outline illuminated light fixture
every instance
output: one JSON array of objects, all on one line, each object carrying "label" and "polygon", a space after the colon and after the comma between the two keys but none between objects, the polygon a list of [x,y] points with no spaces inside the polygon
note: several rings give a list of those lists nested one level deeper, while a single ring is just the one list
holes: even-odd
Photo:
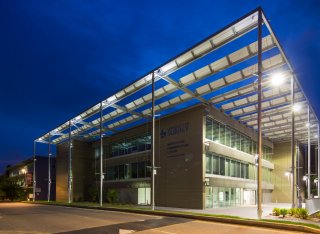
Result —
[{"label": "illuminated light fixture", "polygon": [[151,80],[152,80],[152,74],[147,75],[145,78],[146,83],[147,82]]},{"label": "illuminated light fixture", "polygon": [[281,85],[285,82],[285,77],[283,73],[274,73],[276,74],[272,74],[271,77],[271,82],[272,86],[276,86],[277,87]]},{"label": "illuminated light fixture", "polygon": [[74,119],[78,121],[79,120],[81,120],[81,116],[78,116]]},{"label": "illuminated light fixture", "polygon": [[293,111],[295,112],[299,112],[302,108],[300,104],[294,104],[292,108]]},{"label": "illuminated light fixture", "polygon": [[219,143],[219,140],[216,140],[213,142],[218,143]]},{"label": "illuminated light fixture", "polygon": [[107,102],[110,103],[116,100],[116,97],[114,95],[112,96],[108,98],[107,97]]},{"label": "illuminated light fixture", "polygon": [[314,138],[318,138],[318,135],[315,135]]},{"label": "illuminated light fixture", "polygon": [[310,123],[306,123],[306,127],[310,127]]},{"label": "illuminated light fixture", "polygon": [[21,168],[21,173],[24,174],[26,173],[26,169],[24,167],[22,170]]},{"label": "illuminated light fixture", "polygon": [[302,180],[303,178],[303,181],[305,181],[309,178],[307,176],[303,176]]},{"label": "illuminated light fixture", "polygon": [[287,176],[288,177],[291,173],[287,171],[286,173],[285,171],[285,176]]}]

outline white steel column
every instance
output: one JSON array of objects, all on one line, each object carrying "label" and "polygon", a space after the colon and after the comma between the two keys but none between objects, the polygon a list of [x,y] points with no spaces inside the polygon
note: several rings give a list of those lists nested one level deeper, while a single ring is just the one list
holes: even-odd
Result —
[{"label": "white steel column", "polygon": [[72,175],[72,150],[71,127],[71,119],[69,122],[69,158],[68,162],[69,166],[68,171],[68,203],[72,203],[72,192],[73,188],[72,184],[73,180]]},{"label": "white steel column", "polygon": [[103,204],[103,181],[104,177],[103,170],[103,140],[102,123],[103,118],[102,107],[103,103],[101,101],[100,106],[100,206],[104,205]]},{"label": "white steel column", "polygon": [[317,194],[319,199],[320,197],[320,128],[319,123],[318,121],[317,130],[317,137],[318,155],[317,154],[318,158],[318,169],[317,178],[318,178],[317,185],[318,183],[317,190]]},{"label": "white steel column", "polygon": [[259,9],[258,14],[258,154],[257,187],[257,213],[258,219],[261,219],[262,213],[262,109],[262,76],[262,11],[263,10]]},{"label": "white steel column", "polygon": [[155,97],[154,93],[155,89],[155,76],[153,72],[152,77],[152,140],[151,144],[152,156],[152,167],[151,165],[152,173],[152,200],[152,210],[156,209],[155,208],[155,106]]},{"label": "white steel column", "polygon": [[34,141],[33,157],[33,202],[35,201],[36,189],[36,141]]},{"label": "white steel column", "polygon": [[291,78],[291,119],[292,117],[291,126],[291,190],[292,202],[291,207],[294,208],[295,206],[295,174],[296,176],[295,169],[296,169],[295,166],[295,122],[294,103],[294,77],[292,73]]},{"label": "white steel column", "polygon": [[51,144],[50,146],[51,142],[51,135],[49,132],[48,143],[48,191],[47,198],[49,203],[50,201],[51,185],[51,164],[50,160],[51,152],[50,148]]},{"label": "white steel column", "polygon": [[311,197],[311,185],[310,181],[311,177],[310,178],[311,171],[310,173],[311,161],[310,163],[311,157],[311,149],[310,132],[310,105],[308,105],[308,124],[307,122],[308,130],[308,166],[307,183],[307,198],[310,199]]}]

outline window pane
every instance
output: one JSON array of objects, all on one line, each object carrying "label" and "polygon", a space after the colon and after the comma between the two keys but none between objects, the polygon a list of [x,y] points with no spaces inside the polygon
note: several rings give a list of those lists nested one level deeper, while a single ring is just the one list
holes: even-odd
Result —
[{"label": "window pane", "polygon": [[213,121],[212,126],[212,140],[214,141],[218,141],[219,139],[219,124],[215,121]]},{"label": "window pane", "polygon": [[235,161],[231,160],[230,161],[230,176],[235,177],[236,173],[235,172]]},{"label": "window pane", "polygon": [[212,155],[212,173],[215,174],[219,174],[219,157],[215,155]]},{"label": "window pane", "polygon": [[232,147],[231,146],[231,130],[230,129],[226,127],[225,131],[226,141],[226,146]]},{"label": "window pane", "polygon": [[131,167],[132,173],[132,178],[137,178],[138,174],[137,167],[137,163],[132,163],[132,169]]},{"label": "window pane", "polygon": [[220,125],[220,137],[219,142],[224,145],[226,144],[225,139],[226,139],[225,136],[225,126],[221,124]]},{"label": "window pane", "polygon": [[211,155],[207,154],[206,157],[206,173],[212,174],[212,159]]},{"label": "window pane", "polygon": [[220,175],[225,175],[225,158],[221,157],[219,158],[220,162]]},{"label": "window pane", "polygon": [[146,165],[145,162],[139,162],[138,165],[138,178],[145,178],[145,169]]},{"label": "window pane", "polygon": [[229,173],[230,165],[230,160],[229,159],[225,159],[225,176],[230,176],[230,171]]},{"label": "window pane", "polygon": [[206,121],[206,138],[212,140],[212,120],[209,118],[207,118]]}]

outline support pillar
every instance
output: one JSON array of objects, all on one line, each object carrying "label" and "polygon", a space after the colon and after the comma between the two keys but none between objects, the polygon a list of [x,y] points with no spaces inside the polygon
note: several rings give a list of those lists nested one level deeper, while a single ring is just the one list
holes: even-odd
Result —
[{"label": "support pillar", "polygon": [[51,186],[51,148],[50,150],[51,144],[51,135],[49,132],[48,143],[48,192],[47,196],[48,202],[50,202]]},{"label": "support pillar", "polygon": [[291,207],[294,208],[295,206],[295,164],[295,122],[294,103],[294,77],[292,73],[291,78],[291,112],[292,110],[291,117],[292,121],[291,122],[291,191],[291,196],[292,202]]},{"label": "support pillar", "polygon": [[257,186],[257,213],[258,219],[261,219],[262,215],[262,161],[262,109],[262,57],[262,13],[261,9],[259,9],[258,14],[258,159]]},{"label": "support pillar", "polygon": [[72,203],[73,198],[72,195],[73,186],[72,169],[72,144],[71,127],[71,119],[69,122],[69,146],[68,169],[68,203]]},{"label": "support pillar", "polygon": [[152,193],[152,199],[151,197],[152,202],[151,206],[153,211],[155,208],[155,97],[154,93],[155,89],[155,75],[153,72],[152,77],[152,135],[151,139],[152,139],[151,145],[152,155],[152,167],[151,165],[152,173],[152,189],[151,187]]},{"label": "support pillar", "polygon": [[35,202],[36,198],[35,200],[36,192],[36,141],[34,141],[33,152],[33,202]]},{"label": "support pillar", "polygon": [[320,197],[320,128],[319,123],[318,121],[317,130],[317,137],[318,153],[317,152],[318,160],[318,171],[317,176],[318,180],[317,185],[318,183],[317,190],[317,194],[319,199]]},{"label": "support pillar", "polygon": [[100,106],[100,206],[104,205],[103,204],[103,182],[104,178],[103,169],[103,132],[102,128],[103,114],[103,104],[101,101]]},{"label": "support pillar", "polygon": [[308,105],[308,125],[307,123],[308,127],[308,166],[307,183],[307,198],[310,199],[311,197],[311,182],[310,184],[311,176],[310,178],[311,172],[310,173],[311,165],[311,161],[310,163],[311,157],[311,148],[310,131],[310,105]]}]

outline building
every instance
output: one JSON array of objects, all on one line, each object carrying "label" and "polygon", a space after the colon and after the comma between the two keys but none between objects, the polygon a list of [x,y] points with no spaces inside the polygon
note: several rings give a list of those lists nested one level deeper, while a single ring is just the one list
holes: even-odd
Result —
[{"label": "building", "polygon": [[303,196],[301,165],[308,165],[307,176],[308,186],[307,197],[310,198],[310,149],[307,154],[307,163],[303,159],[304,152],[297,150],[301,144],[310,148],[319,144],[319,136],[318,120],[274,33],[262,10],[258,8],[214,34],[97,104],[36,139],[35,143],[55,145],[57,152],[57,169],[56,197],[58,201],[83,201],[90,200],[94,191],[99,194],[100,204],[107,200],[105,192],[115,190],[121,203],[202,209],[225,206],[235,206],[250,205],[262,202],[288,202],[297,203],[297,198]]},{"label": "building", "polygon": [[[28,198],[31,199],[33,198],[33,187],[34,175],[33,177],[34,169],[34,158],[32,157],[13,165],[6,168],[6,176],[11,177],[17,178],[17,183],[26,189],[28,193]],[[48,200],[48,157],[42,156],[36,156],[36,181],[35,200]],[[51,187],[50,200],[55,200],[55,193],[56,195],[55,188],[56,187],[55,180],[55,158],[51,156],[50,161],[51,165]]]}]

